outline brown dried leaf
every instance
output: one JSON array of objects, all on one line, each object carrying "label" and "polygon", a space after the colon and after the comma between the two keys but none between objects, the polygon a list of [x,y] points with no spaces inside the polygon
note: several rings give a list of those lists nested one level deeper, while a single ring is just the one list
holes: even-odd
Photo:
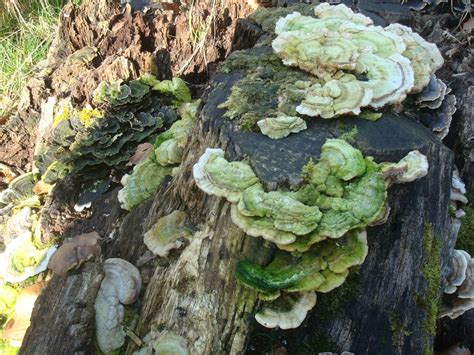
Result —
[{"label": "brown dried leaf", "polygon": [[132,166],[137,164],[147,158],[152,151],[154,146],[150,143],[143,143],[138,145],[133,156],[131,157],[126,165],[128,166]]}]

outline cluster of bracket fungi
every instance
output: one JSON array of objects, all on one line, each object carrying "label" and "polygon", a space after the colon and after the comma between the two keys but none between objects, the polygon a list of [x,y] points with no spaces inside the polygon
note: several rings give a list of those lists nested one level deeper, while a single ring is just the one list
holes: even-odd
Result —
[{"label": "cluster of bracket fungi", "polygon": [[[133,171],[123,176],[118,198],[122,208],[129,211],[153,195],[165,177],[172,174],[182,161],[190,130],[194,123],[199,101],[192,101],[190,91],[181,79],[159,81],[151,75],[144,75],[136,80],[101,83],[94,93],[93,101],[79,109],[69,99],[48,101],[40,126],[41,139],[35,148],[35,171],[19,176],[1,167],[3,175],[8,177],[8,188],[0,192],[0,224],[4,251],[0,255],[0,314],[13,320],[4,332],[12,343],[19,344],[28,324],[32,306],[22,307],[38,295],[43,285],[17,290],[21,282],[49,268],[62,277],[88,260],[101,256],[100,236],[93,231],[63,242],[59,248],[42,236],[41,223],[45,197],[67,174],[75,174],[82,179],[97,179],[110,172],[111,167],[134,165]],[[323,146],[318,161],[309,160],[302,171],[303,185],[287,190],[266,191],[247,160],[228,162],[222,149],[209,147],[192,169],[195,182],[207,194],[222,197],[231,202],[231,221],[249,236],[265,238],[279,249],[271,263],[264,267],[248,261],[239,262],[235,276],[245,285],[257,291],[264,305],[254,318],[265,327],[297,328],[316,304],[317,292],[328,293],[343,284],[351,269],[363,263],[368,253],[366,228],[386,221],[390,209],[387,203],[388,187],[395,183],[406,183],[426,176],[429,167],[426,157],[417,151],[411,152],[397,163],[375,161],[342,139],[328,139]],[[368,17],[355,13],[344,5],[332,6],[324,3],[315,7],[313,14],[289,13],[272,27],[272,51],[256,60],[268,60],[268,67],[248,69],[248,75],[234,86],[228,99],[221,107],[226,109],[226,117],[240,120],[241,127],[259,128],[262,133],[276,140],[305,129],[308,116],[328,119],[348,114],[378,120],[379,111],[389,106],[401,110],[406,99],[422,109],[421,120],[442,138],[447,135],[456,100],[445,84],[434,75],[444,62],[438,49],[405,26],[393,24],[384,28],[374,25]],[[105,275],[95,302],[97,343],[103,352],[113,351],[124,345],[124,306],[136,301],[142,287],[140,272],[135,266],[122,259],[112,258],[103,263]],[[473,260],[465,251],[455,250],[451,270],[444,289],[448,296],[440,315],[453,318],[474,307]],[[167,257],[170,251],[184,246],[194,233],[186,225],[186,213],[175,211],[156,221],[144,235],[144,243],[155,256]],[[147,346],[136,352],[188,353],[186,339],[166,331],[155,331],[146,340]],[[271,87],[263,95],[271,96],[259,112],[251,98],[253,92],[261,100],[255,82]],[[462,183],[453,184],[453,200],[465,203]],[[239,66],[254,65],[252,58],[235,52],[231,57],[243,59]],[[143,149],[132,156],[138,143]]]},{"label": "cluster of bracket fungi", "polygon": [[384,223],[388,215],[387,190],[391,184],[409,182],[424,176],[428,173],[428,163],[426,157],[417,151],[411,152],[398,163],[375,163],[372,157],[364,157],[360,151],[342,139],[327,139],[321,150],[320,160],[315,164],[312,160],[302,169],[304,184],[294,191],[279,190],[266,192],[247,161],[230,162],[225,159],[223,150],[208,148],[193,167],[193,176],[199,188],[208,194],[226,198],[231,204],[231,217],[233,222],[249,236],[263,238],[275,244],[280,250],[268,266],[262,267],[252,262],[242,261],[237,265],[236,276],[242,283],[258,291],[261,299],[269,302],[256,316],[257,321],[266,327],[297,328],[305,318],[307,312],[316,305],[316,292],[327,293],[343,284],[349,273],[350,268],[362,264],[367,256],[368,248],[365,227]]},{"label": "cluster of bracket fungi", "polygon": [[[370,18],[354,12],[344,5],[331,6],[326,2],[314,7],[314,13],[303,15],[296,11],[277,21],[273,33],[272,49],[285,66],[301,69],[307,75],[301,76],[287,68],[289,75],[271,73],[272,65],[259,71],[247,70],[248,77],[233,87],[231,95],[221,107],[227,109],[226,117],[248,121],[252,98],[254,93],[252,87],[246,81],[264,81],[271,76],[278,96],[277,104],[253,117],[262,133],[274,139],[278,139],[307,128],[304,117],[317,117],[328,119],[344,115],[354,115],[373,120],[380,118],[378,111],[389,106],[397,110],[404,110],[402,103],[408,96],[413,104],[406,107],[407,114],[412,111],[411,106],[421,109],[420,119],[443,139],[447,134],[456,103],[454,95],[445,96],[451,91],[434,73],[443,65],[443,59],[436,45],[428,42],[408,27],[398,24],[392,24],[386,27],[375,26]],[[265,15],[254,16],[258,24],[265,21]],[[280,67],[273,66],[274,70],[279,71]]]}]

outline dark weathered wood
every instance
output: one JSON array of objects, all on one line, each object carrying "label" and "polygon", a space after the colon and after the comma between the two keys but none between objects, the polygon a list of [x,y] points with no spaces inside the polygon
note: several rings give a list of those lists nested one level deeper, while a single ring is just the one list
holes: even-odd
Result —
[{"label": "dark weathered wood", "polygon": [[94,306],[96,295],[103,277],[102,264],[89,262],[79,271],[63,277],[53,276],[37,301],[33,312],[31,325],[26,334],[19,354],[33,354],[37,355],[52,354],[90,354],[95,353],[95,313]]}]

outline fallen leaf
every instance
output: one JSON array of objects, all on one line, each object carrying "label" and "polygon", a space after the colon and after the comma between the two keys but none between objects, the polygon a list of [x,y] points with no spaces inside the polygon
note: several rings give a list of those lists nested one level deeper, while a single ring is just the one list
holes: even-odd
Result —
[{"label": "fallen leaf", "polygon": [[128,166],[132,166],[137,164],[147,158],[151,152],[154,146],[150,143],[143,143],[138,145],[133,156],[131,157],[126,165]]}]

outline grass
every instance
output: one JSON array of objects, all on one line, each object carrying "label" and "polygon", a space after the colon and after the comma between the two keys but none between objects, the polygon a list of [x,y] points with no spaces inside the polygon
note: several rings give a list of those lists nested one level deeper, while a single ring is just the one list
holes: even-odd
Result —
[{"label": "grass", "polygon": [[61,0],[0,0],[0,51],[2,55],[0,59],[0,121],[8,116],[15,108],[20,95],[21,89],[31,74],[36,64],[41,60],[45,58],[49,45],[53,38],[59,13],[65,1]]}]

